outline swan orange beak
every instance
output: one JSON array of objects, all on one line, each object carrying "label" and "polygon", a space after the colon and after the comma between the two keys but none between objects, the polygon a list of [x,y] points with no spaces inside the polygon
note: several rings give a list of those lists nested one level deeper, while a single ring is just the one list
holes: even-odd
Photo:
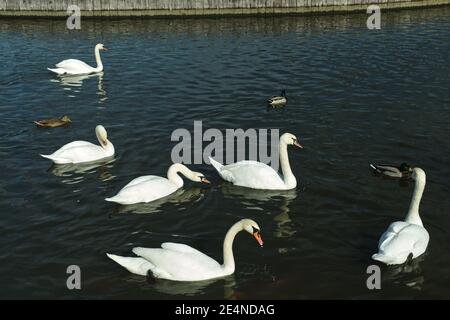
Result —
[{"label": "swan orange beak", "polygon": [[295,141],[294,141],[293,145],[297,147],[302,149],[304,147],[301,145],[300,144],[297,140]]},{"label": "swan orange beak", "polygon": [[260,246],[263,247],[263,241],[261,237],[261,235],[259,231],[255,231],[253,234],[253,235]]},{"label": "swan orange beak", "polygon": [[203,183],[210,184],[211,182],[205,178],[201,178],[201,182]]},{"label": "swan orange beak", "polygon": [[105,51],[109,51],[109,50],[107,47],[103,47],[104,52]]}]

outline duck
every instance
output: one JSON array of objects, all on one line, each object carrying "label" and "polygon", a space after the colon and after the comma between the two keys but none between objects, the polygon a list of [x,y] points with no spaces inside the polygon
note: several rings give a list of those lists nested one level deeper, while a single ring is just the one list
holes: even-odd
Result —
[{"label": "duck", "polygon": [[98,73],[103,71],[103,66],[102,61],[100,55],[100,50],[109,51],[103,44],[99,43],[95,46],[94,53],[95,51],[95,56],[97,67],[93,67],[80,60],[76,59],[70,59],[64,60],[55,65],[57,68],[47,68],[48,70],[57,74],[58,75],[85,75],[94,73]]},{"label": "duck", "polygon": [[396,265],[403,264],[410,259],[414,259],[425,253],[429,242],[429,234],[423,225],[419,212],[419,208],[426,183],[426,175],[423,169],[416,167],[412,169],[411,179],[415,180],[413,195],[408,212],[404,221],[393,222],[382,235],[379,241],[378,248],[378,253],[372,254],[372,259],[383,263],[387,265]]},{"label": "duck", "polygon": [[70,118],[68,116],[64,115],[62,118],[58,119],[49,119],[34,121],[35,124],[40,127],[50,127],[50,128],[68,125],[68,124],[72,122]]},{"label": "duck", "polygon": [[212,258],[188,245],[184,244],[168,242],[162,243],[161,248],[150,248],[136,247],[131,250],[138,257],[125,257],[107,253],[107,257],[111,259],[135,275],[150,276],[156,279],[163,279],[175,281],[201,281],[225,277],[235,272],[235,262],[233,252],[233,243],[236,235],[241,231],[245,231],[252,235],[262,248],[263,242],[258,224],[254,221],[250,219],[242,219],[231,226],[227,233],[223,242],[223,265]]},{"label": "duck", "polygon": [[273,96],[270,98],[267,101],[270,106],[282,106],[286,104],[287,102],[286,91],[284,90],[282,90],[280,96]]},{"label": "duck", "polygon": [[208,184],[211,182],[206,179],[202,173],[192,171],[184,165],[180,163],[175,163],[170,166],[167,173],[167,178],[153,175],[142,176],[134,179],[126,185],[113,197],[105,198],[106,201],[113,202],[123,205],[130,205],[140,203],[148,203],[170,195],[179,189],[183,187],[184,181],[178,174],[180,173],[190,180],[195,182],[199,182]]},{"label": "duck", "polygon": [[223,179],[237,186],[245,187],[254,189],[273,190],[288,190],[296,188],[297,184],[297,181],[292,171],[289,163],[287,147],[289,145],[293,145],[299,148],[304,148],[298,141],[297,137],[290,133],[285,133],[280,137],[279,146],[279,151],[281,168],[283,175],[281,176],[271,167],[258,161],[246,160],[227,165],[223,165],[209,156],[209,161]]},{"label": "duck", "polygon": [[383,165],[370,164],[370,167],[377,173],[396,178],[406,178],[410,176],[412,172],[412,167],[408,164],[404,162],[397,166],[382,164]]},{"label": "duck", "polygon": [[107,131],[102,125],[96,125],[95,132],[100,145],[96,145],[86,141],[76,141],[66,144],[50,155],[45,155],[41,154],[42,157],[49,159],[56,164],[74,164],[98,161],[113,157],[115,153],[114,145],[108,140]]}]

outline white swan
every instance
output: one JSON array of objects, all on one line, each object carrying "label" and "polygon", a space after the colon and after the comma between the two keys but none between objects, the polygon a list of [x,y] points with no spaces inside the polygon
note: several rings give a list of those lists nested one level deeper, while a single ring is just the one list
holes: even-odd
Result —
[{"label": "white swan", "polygon": [[406,217],[405,221],[401,221],[392,223],[380,238],[378,248],[379,252],[372,256],[373,259],[384,263],[388,265],[402,264],[407,261],[408,257],[416,258],[425,252],[429,241],[429,235],[427,231],[423,226],[419,213],[419,207],[426,182],[426,174],[421,168],[414,168],[411,176],[415,181],[415,186],[412,199],[408,213]]},{"label": "white swan", "polygon": [[130,182],[118,192],[114,197],[104,199],[107,201],[114,202],[125,205],[140,203],[147,203],[167,196],[182,188],[184,183],[182,178],[177,174],[180,173],[190,180],[195,182],[210,183],[201,173],[192,171],[182,164],[177,163],[170,166],[167,173],[167,178],[151,175],[143,176],[136,178]]},{"label": "white swan", "polygon": [[107,256],[134,274],[146,276],[150,271],[155,278],[179,281],[200,281],[227,276],[234,273],[235,269],[235,263],[233,253],[233,242],[236,234],[243,230],[253,235],[261,247],[263,243],[260,233],[260,229],[257,223],[249,219],[242,219],[230,228],[225,237],[223,244],[223,264],[221,265],[215,260],[199,251],[187,245],[167,242],[162,244],[160,248],[147,248],[137,247],[132,250],[138,257],[124,257],[106,253]]},{"label": "white swan", "polygon": [[103,65],[100,56],[100,50],[108,50],[104,45],[99,43],[95,47],[95,56],[97,67],[95,68],[90,66],[84,62],[80,60],[76,59],[70,59],[64,60],[56,64],[56,68],[47,68],[48,70],[53,72],[59,75],[82,75],[94,73],[98,73],[103,71]]},{"label": "white swan", "polygon": [[279,150],[281,167],[283,174],[282,178],[274,169],[267,165],[256,161],[240,161],[236,163],[227,165],[223,165],[209,157],[211,163],[223,179],[232,183],[235,185],[245,187],[256,189],[279,190],[287,190],[295,188],[297,184],[296,179],[292,172],[289,162],[287,149],[287,145],[293,145],[302,148],[295,136],[289,133],[285,133],[280,137]]},{"label": "white swan", "polygon": [[50,155],[41,155],[42,157],[50,159],[56,164],[73,164],[96,161],[111,157],[115,154],[114,146],[107,138],[107,133],[105,129],[102,125],[97,125],[95,130],[97,138],[101,145],[99,146],[86,141],[75,141],[65,145]]}]

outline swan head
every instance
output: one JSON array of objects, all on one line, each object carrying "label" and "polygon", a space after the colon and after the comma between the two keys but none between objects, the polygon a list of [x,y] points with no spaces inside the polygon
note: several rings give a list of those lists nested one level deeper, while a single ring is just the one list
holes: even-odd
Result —
[{"label": "swan head", "polygon": [[99,43],[100,44],[97,44],[95,48],[99,50],[101,50],[108,51],[108,50],[103,44]]},{"label": "swan head", "polygon": [[192,181],[208,184],[210,184],[210,181],[207,179],[205,177],[202,173],[198,172],[192,172]]},{"label": "swan head", "polygon": [[297,137],[294,135],[290,133],[285,133],[281,136],[280,140],[286,144],[289,145],[293,145],[299,148],[303,148],[301,144],[298,141]]},{"label": "swan head", "polygon": [[411,178],[416,181],[425,182],[426,180],[426,175],[423,169],[417,167],[413,169],[412,172]]},{"label": "swan head", "polygon": [[107,132],[105,128],[101,125],[97,125],[95,130],[96,134],[98,140],[102,146],[102,147],[106,147],[108,141],[107,138]]},{"label": "swan head", "polygon": [[263,246],[263,242],[260,231],[260,228],[256,222],[250,219],[242,219],[241,222],[243,229],[252,235],[253,235],[256,240],[261,247]]}]

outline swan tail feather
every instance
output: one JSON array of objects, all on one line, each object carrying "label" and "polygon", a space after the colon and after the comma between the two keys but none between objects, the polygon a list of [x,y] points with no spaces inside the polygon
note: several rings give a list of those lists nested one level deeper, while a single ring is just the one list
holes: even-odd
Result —
[{"label": "swan tail feather", "polygon": [[398,264],[396,258],[385,255],[383,254],[377,253],[372,255],[372,259],[383,263],[387,265],[389,265]]},{"label": "swan tail feather", "polygon": [[121,198],[117,196],[112,196],[114,197],[105,198],[104,200],[109,202],[113,202],[121,204],[124,204],[121,202],[123,202]]},{"label": "swan tail feather", "polygon": [[66,71],[64,69],[60,68],[46,68],[50,71],[55,73],[59,75],[62,75],[66,73]]},{"label": "swan tail feather", "polygon": [[223,166],[222,164],[212,158],[213,157],[208,157],[211,164],[218,172],[220,172]]},{"label": "swan tail feather", "polygon": [[56,159],[51,155],[48,155],[40,154],[41,157],[49,159],[53,161]]},{"label": "swan tail feather", "polygon": [[106,255],[111,259],[126,269],[130,272],[138,275],[145,276],[147,275],[149,270],[151,270],[156,267],[148,261],[143,258],[139,257],[125,257],[107,253]]},{"label": "swan tail feather", "polygon": [[72,163],[69,159],[61,158],[55,157],[57,156],[50,155],[46,155],[40,154],[40,156],[41,156],[52,161],[56,164],[67,164]]}]

